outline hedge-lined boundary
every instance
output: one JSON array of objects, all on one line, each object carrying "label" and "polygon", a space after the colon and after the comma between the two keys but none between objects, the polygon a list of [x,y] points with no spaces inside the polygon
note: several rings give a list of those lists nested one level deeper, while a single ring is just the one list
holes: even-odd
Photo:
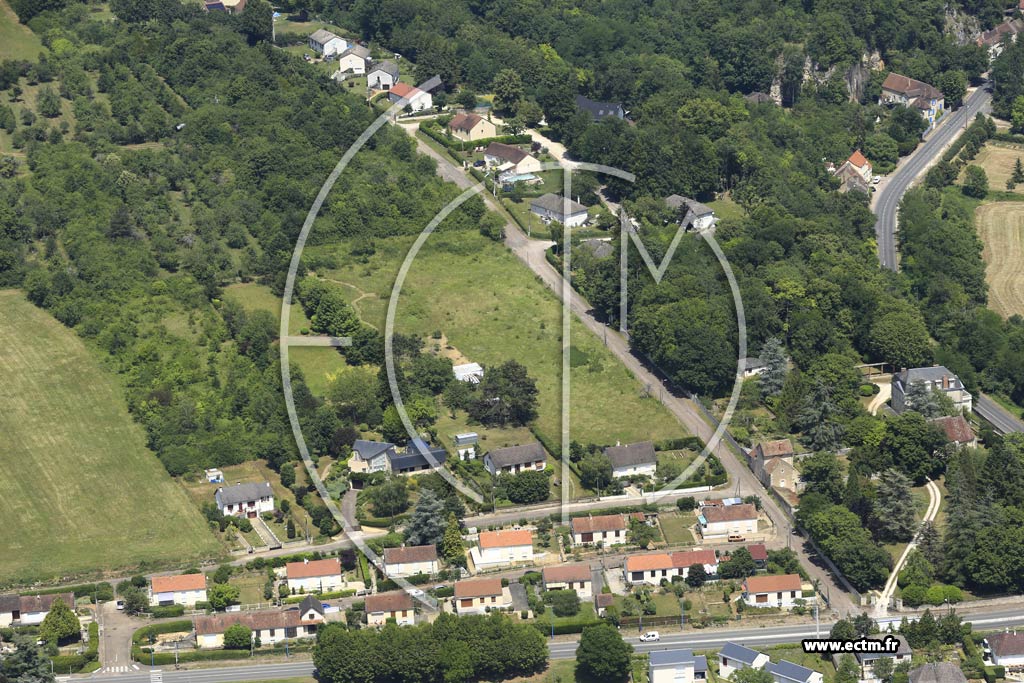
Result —
[{"label": "hedge-lined boundary", "polygon": [[[144,664],[151,663],[158,666],[171,665],[177,661],[182,663],[189,662],[237,660],[251,658],[249,650],[197,649],[181,650],[176,653],[170,652],[150,653],[141,648],[133,648],[132,657],[137,661]],[[253,657],[284,654],[286,650],[284,644],[276,644],[272,647],[256,648],[253,652]],[[307,652],[313,649],[313,643],[288,643],[288,653]]]}]

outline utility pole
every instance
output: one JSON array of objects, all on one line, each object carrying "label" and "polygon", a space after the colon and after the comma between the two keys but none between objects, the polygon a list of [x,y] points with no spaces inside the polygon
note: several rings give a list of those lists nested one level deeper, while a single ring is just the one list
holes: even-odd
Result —
[{"label": "utility pole", "polygon": [[816,631],[815,633],[816,639],[820,639],[819,609],[819,605],[816,599],[815,604],[814,614],[815,618],[815,627]]}]

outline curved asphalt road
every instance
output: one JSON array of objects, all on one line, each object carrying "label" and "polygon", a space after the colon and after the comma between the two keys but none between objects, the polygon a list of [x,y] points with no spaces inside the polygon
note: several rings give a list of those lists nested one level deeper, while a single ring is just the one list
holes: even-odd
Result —
[{"label": "curved asphalt road", "polygon": [[989,104],[991,97],[986,84],[982,84],[968,97],[960,109],[946,116],[944,120],[929,136],[897,169],[880,191],[874,206],[877,219],[875,230],[881,267],[893,271],[898,269],[896,233],[898,207],[904,194],[918,177],[965,128],[977,113]]}]

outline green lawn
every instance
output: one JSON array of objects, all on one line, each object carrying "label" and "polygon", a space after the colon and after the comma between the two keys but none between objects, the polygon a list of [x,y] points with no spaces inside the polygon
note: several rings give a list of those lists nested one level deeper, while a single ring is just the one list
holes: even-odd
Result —
[{"label": "green lawn", "polygon": [[687,514],[673,512],[659,515],[659,521],[664,536],[667,543],[671,545],[682,544],[692,545],[696,542],[690,529],[696,520],[695,516],[692,512]]},{"label": "green lawn", "polygon": [[722,198],[712,201],[706,203],[711,208],[719,219],[740,219],[746,216],[746,211],[729,197],[723,196]]},{"label": "green lawn", "polygon": [[39,37],[25,25],[21,24],[6,0],[0,0],[0,59],[13,59],[36,60],[41,52],[46,52]]},{"label": "green lawn", "polygon": [[4,290],[0,292],[0,374],[5,398],[0,413],[0,430],[4,443],[0,466],[0,500],[4,500],[4,523],[0,529],[0,581],[53,580],[77,574],[134,567],[144,562],[183,565],[220,555],[221,549],[198,510],[145,445],[144,431],[130,417],[117,379],[104,371],[78,337],[46,313],[30,304],[19,291]]},{"label": "green lawn", "polygon": [[[431,236],[410,268],[397,310],[396,331],[429,339],[436,330],[446,335],[445,353],[489,366],[512,359],[525,364],[539,388],[539,416],[534,427],[554,444],[561,440],[561,305],[508,249],[472,232],[440,233]],[[570,341],[574,348],[571,375],[571,437],[581,442],[603,444],[685,436],[685,430],[657,400],[641,396],[642,387],[582,324],[573,318]],[[349,255],[349,244],[307,248],[307,252],[331,251],[342,267],[319,273],[358,298],[363,319],[383,330],[383,319],[395,275],[411,243],[411,238],[376,239],[375,252],[364,265]],[[361,304],[375,302],[373,308]]]}]

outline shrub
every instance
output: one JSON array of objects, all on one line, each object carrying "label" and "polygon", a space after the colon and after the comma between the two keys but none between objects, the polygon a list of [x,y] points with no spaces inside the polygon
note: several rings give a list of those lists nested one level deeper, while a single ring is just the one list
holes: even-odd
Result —
[{"label": "shrub", "polygon": [[963,593],[961,589],[956,586],[944,586],[944,597],[949,603],[954,604],[961,602],[963,599]]},{"label": "shrub", "polygon": [[860,396],[865,397],[869,397],[874,395],[876,385],[870,383],[865,384],[861,384],[859,388],[859,392]]},{"label": "shrub", "polygon": [[926,601],[927,588],[920,585],[911,585],[902,590],[902,600],[905,605],[911,607],[918,607]]},{"label": "shrub", "polygon": [[149,611],[153,618],[158,618],[179,617],[184,615],[185,609],[184,605],[174,604],[176,605],[160,606],[153,606]]},{"label": "shrub", "polygon": [[685,512],[694,510],[697,506],[696,501],[693,497],[684,497],[677,500],[676,504],[678,509]]}]

